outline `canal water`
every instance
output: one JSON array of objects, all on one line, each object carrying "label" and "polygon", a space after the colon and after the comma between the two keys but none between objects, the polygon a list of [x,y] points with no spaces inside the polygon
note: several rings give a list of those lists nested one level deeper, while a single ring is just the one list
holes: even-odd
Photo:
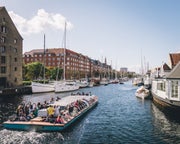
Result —
[{"label": "canal water", "polygon": [[[99,97],[99,104],[92,110],[78,121],[71,127],[64,132],[49,132],[44,133],[36,132],[32,131],[28,132],[5,130],[1,125],[0,132],[0,144],[42,144],[40,143],[47,144],[127,144],[133,143],[144,144],[163,144],[180,143],[180,121],[177,117],[173,117],[169,115],[160,109],[150,100],[142,100],[135,97],[135,92],[137,87],[132,86],[131,82],[127,82],[124,84],[112,84],[105,86],[101,86],[82,89],[78,91],[87,93],[91,92]],[[19,104],[23,102],[26,103],[30,102],[34,103],[47,101],[51,99],[52,97],[56,98],[57,96],[61,97],[71,94],[69,93],[58,94],[50,93],[45,94],[41,94],[20,96],[12,98],[0,98],[0,123],[7,119],[7,117],[13,114]]]}]

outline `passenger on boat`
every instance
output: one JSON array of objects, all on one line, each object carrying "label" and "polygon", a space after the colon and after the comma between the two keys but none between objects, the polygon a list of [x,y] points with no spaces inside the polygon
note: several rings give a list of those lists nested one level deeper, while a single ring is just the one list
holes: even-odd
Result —
[{"label": "passenger on boat", "polygon": [[26,118],[28,121],[34,118],[33,112],[32,112],[26,116]]},{"label": "passenger on boat", "polygon": [[68,106],[68,110],[70,115],[72,115],[73,110],[74,108],[72,104]]},{"label": "passenger on boat", "polygon": [[48,103],[51,104],[54,102],[54,98],[51,98],[50,102]]},{"label": "passenger on boat", "polygon": [[61,115],[57,115],[59,116],[57,117],[55,122],[58,123],[63,124],[65,122],[63,118],[62,119]]},{"label": "passenger on boat", "polygon": [[58,116],[60,114],[59,109],[60,111],[59,106],[54,106],[55,111],[54,116]]},{"label": "passenger on boat", "polygon": [[65,121],[68,121],[72,119],[72,118],[68,112],[69,111],[64,111],[62,114],[63,117]]},{"label": "passenger on boat", "polygon": [[54,107],[50,105],[47,109],[48,116],[54,116],[55,111]]},{"label": "passenger on boat", "polygon": [[27,121],[25,114],[23,116],[22,114],[19,118],[20,121]]}]

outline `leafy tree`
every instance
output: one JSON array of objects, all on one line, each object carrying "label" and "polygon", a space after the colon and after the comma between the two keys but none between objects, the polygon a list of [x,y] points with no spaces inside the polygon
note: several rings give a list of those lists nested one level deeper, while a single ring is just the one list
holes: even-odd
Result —
[{"label": "leafy tree", "polygon": [[[60,69],[56,67],[56,68],[51,69],[51,74],[50,78],[54,80],[57,80],[55,79],[60,80],[62,78],[63,70],[64,69]],[[58,76],[57,77],[57,75],[58,75]]]},{"label": "leafy tree", "polygon": [[23,77],[27,80],[32,80],[40,78],[40,77],[43,78],[43,71],[44,67],[41,63],[37,62],[33,62],[33,63],[28,64],[24,66],[24,70],[25,68],[24,72],[25,76]]}]

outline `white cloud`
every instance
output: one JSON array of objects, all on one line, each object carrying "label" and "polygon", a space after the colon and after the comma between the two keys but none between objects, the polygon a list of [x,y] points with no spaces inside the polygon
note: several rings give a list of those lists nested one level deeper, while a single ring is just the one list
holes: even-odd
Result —
[{"label": "white cloud", "polygon": [[12,11],[9,12],[9,14],[16,26],[20,33],[24,35],[34,34],[39,33],[45,30],[46,29],[64,29],[64,24],[66,20],[67,25],[67,29],[72,29],[73,27],[73,25],[69,22],[66,19],[63,15],[59,14],[49,13],[44,10],[45,9],[40,9],[36,12],[38,13],[30,19],[27,19],[20,16]]}]

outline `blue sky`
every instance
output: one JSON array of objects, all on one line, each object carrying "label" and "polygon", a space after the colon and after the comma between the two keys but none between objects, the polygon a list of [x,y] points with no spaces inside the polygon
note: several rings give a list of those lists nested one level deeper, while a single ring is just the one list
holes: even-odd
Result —
[{"label": "blue sky", "polygon": [[130,71],[140,72],[141,58],[143,59],[143,63],[149,63],[149,67],[151,68],[159,66],[164,62],[168,62],[168,54],[171,53],[180,52],[180,0],[31,0],[27,1],[23,0],[1,0],[1,5],[6,7],[23,38],[23,52],[29,51],[33,49],[43,48],[43,35],[45,32],[46,38],[46,48],[55,48],[62,47],[64,21],[67,21],[67,48],[95,59],[103,61],[106,56],[108,64],[112,64],[113,68],[118,70],[121,67],[128,67]]}]

